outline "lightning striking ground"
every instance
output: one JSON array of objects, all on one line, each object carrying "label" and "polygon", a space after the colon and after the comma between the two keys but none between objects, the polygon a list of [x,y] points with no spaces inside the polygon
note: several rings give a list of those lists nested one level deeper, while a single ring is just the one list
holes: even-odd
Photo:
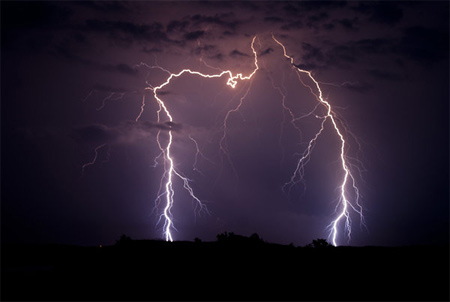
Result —
[{"label": "lightning striking ground", "polygon": [[[323,93],[318,81],[313,76],[311,72],[300,68],[294,64],[294,58],[288,55],[284,45],[272,35],[273,40],[282,47],[284,57],[290,60],[290,64],[296,71],[300,81],[304,86],[309,88],[312,94],[316,97],[317,101],[325,107],[327,112],[322,121],[320,130],[316,134],[310,141],[307,148],[299,160],[296,168],[291,179],[291,183],[295,182],[295,179],[298,174],[302,179],[304,166],[308,161],[316,141],[324,129],[326,120],[330,120],[341,143],[340,152],[341,169],[345,172],[340,185],[340,195],[338,204],[336,208],[337,216],[329,225],[330,231],[329,238],[334,246],[338,245],[337,243],[340,223],[344,219],[345,229],[348,237],[350,240],[351,232],[351,222],[349,208],[353,209],[360,217],[362,225],[364,223],[364,219],[362,211],[362,207],[359,202],[360,200],[360,195],[355,178],[350,170],[346,154],[346,140],[341,130],[338,126],[335,115],[329,102],[323,98]],[[301,79],[300,74],[305,74],[313,82],[318,94],[313,91],[313,88],[305,84]],[[351,184],[356,197],[353,204],[348,197],[348,192],[349,180],[351,180]]]},{"label": "lightning striking ground", "polygon": [[[164,161],[164,173],[160,184],[165,183],[160,189],[156,203],[158,205],[161,198],[165,197],[165,205],[162,213],[159,219],[164,219],[163,233],[166,241],[173,241],[172,229],[174,228],[173,217],[171,210],[174,204],[174,197],[175,193],[173,187],[173,179],[175,175],[183,181],[183,187],[188,191],[190,195],[197,204],[201,210],[207,211],[205,204],[195,195],[192,188],[189,184],[189,179],[181,175],[175,168],[174,160],[171,153],[171,149],[173,141],[173,130],[169,128],[168,135],[168,143],[164,148],[160,140],[161,130],[159,130],[156,137],[159,148]],[[259,68],[257,62],[257,55],[254,48],[255,36],[251,42],[251,46],[255,59],[255,69],[249,75],[245,76],[241,73],[234,74],[229,69],[216,74],[206,74],[189,69],[184,69],[177,73],[172,73],[159,66],[150,66],[143,64],[151,68],[157,68],[169,73],[169,76],[165,82],[158,86],[154,87],[150,85],[146,89],[153,92],[153,96],[159,106],[157,113],[157,121],[161,123],[161,113],[164,113],[170,123],[174,123],[174,119],[163,100],[158,95],[158,91],[170,84],[173,79],[180,77],[185,74],[188,74],[210,79],[213,78],[221,78],[222,76],[229,75],[226,84],[232,88],[236,87],[239,81],[250,80]],[[224,134],[222,141],[226,134],[226,122],[229,115],[232,111],[237,111],[242,103],[244,97],[241,98],[238,107],[228,112],[224,122]],[[145,105],[145,92],[144,94],[141,109],[136,119],[137,122],[143,113]]]},{"label": "lightning striking ground", "polygon": [[[156,167],[162,161],[164,170],[155,202],[155,210],[163,203],[163,209],[159,217],[157,224],[163,221],[163,235],[166,241],[173,241],[174,219],[172,212],[175,194],[174,185],[174,177],[180,179],[183,183],[183,187],[190,195],[198,211],[209,213],[205,204],[195,194],[190,184],[191,180],[175,169],[175,159],[172,153],[172,147],[174,138],[173,127],[175,120],[165,103],[158,93],[162,89],[170,84],[173,79],[186,75],[197,76],[207,79],[220,78],[224,76],[228,76],[226,83],[230,88],[235,89],[240,81],[250,81],[236,106],[226,112],[222,126],[222,135],[219,142],[219,149],[227,158],[236,176],[237,174],[230,157],[226,144],[228,120],[230,115],[239,111],[251,89],[253,77],[259,69],[257,52],[254,47],[257,37],[255,36],[250,44],[254,57],[254,69],[246,77],[241,73],[234,74],[231,70],[223,70],[209,65],[201,58],[201,62],[219,73],[207,74],[189,69],[183,69],[177,73],[173,73],[161,67],[156,63],[152,66],[142,63],[136,66],[144,66],[150,69],[158,69],[168,74],[166,80],[158,86],[154,86],[146,81],[147,85],[143,94],[140,109],[134,121],[138,122],[142,116],[146,103],[146,92],[150,91],[158,104],[157,117],[157,123],[164,122],[169,125],[169,129],[158,129],[156,139],[160,152],[154,161]],[[325,99],[319,82],[314,77],[310,71],[302,69],[295,65],[293,57],[288,55],[285,47],[272,33],[272,38],[283,50],[284,57],[289,60],[291,66],[296,73],[300,83],[310,91],[317,101],[316,105],[313,110],[297,118],[286,102],[287,91],[284,87],[275,85],[272,75],[268,74],[273,88],[282,96],[281,102],[283,113],[282,129],[285,121],[285,112],[290,116],[290,124],[302,135],[301,129],[295,122],[305,117],[314,115],[317,119],[321,119],[320,128],[309,142],[298,161],[290,180],[283,186],[283,190],[288,186],[293,186],[303,181],[305,165],[309,162],[314,146],[326,127],[327,121],[330,121],[336,134],[340,141],[340,165],[343,172],[343,176],[339,186],[340,192],[338,202],[336,206],[336,216],[329,226],[329,241],[336,247],[340,239],[339,230],[342,223],[349,240],[351,236],[351,226],[350,209],[359,214],[362,226],[364,224],[363,209],[360,203],[360,191],[356,183],[347,154],[347,143],[344,134],[351,134],[337,117],[330,103]],[[197,141],[189,134],[189,138],[195,145],[196,149],[195,160],[193,166],[194,171],[201,173],[196,166],[199,155],[211,162],[201,153]],[[112,93],[104,99],[102,105],[98,110],[102,109],[107,101],[121,99],[124,93]],[[106,144],[102,144],[95,148],[95,156],[93,160],[83,165],[82,170],[83,174],[86,167],[95,163],[99,149]],[[319,106],[323,106],[327,113],[321,116],[314,113]],[[305,76],[313,83],[309,86],[301,77]],[[162,140],[163,130],[167,137],[164,144]],[[348,190],[351,185],[352,193]],[[279,142],[281,146],[281,132]]]}]

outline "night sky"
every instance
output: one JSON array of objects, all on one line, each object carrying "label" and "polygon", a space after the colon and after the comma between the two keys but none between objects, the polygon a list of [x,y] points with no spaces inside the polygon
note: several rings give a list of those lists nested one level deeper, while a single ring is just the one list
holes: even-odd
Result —
[{"label": "night sky", "polygon": [[[282,92],[296,117],[307,115],[318,104],[310,90],[302,86],[281,49],[271,38],[272,32],[285,46],[299,68],[311,71],[321,85],[324,95],[347,130],[348,152],[362,197],[366,227],[361,227],[356,213],[352,212],[352,239],[347,243],[341,226],[340,244],[393,246],[419,244],[447,244],[449,239],[449,5],[447,1],[379,2],[309,2],[11,2],[1,1],[1,242],[62,243],[88,245],[111,244],[123,234],[139,239],[162,239],[162,222],[157,224],[162,205],[154,209],[163,170],[161,161],[155,167],[155,158],[159,153],[156,137],[159,130],[164,143],[170,128],[174,136],[172,151],[177,171],[190,179],[194,193],[207,205],[210,214],[199,212],[180,181],[176,179],[173,213],[175,240],[215,240],[216,235],[225,231],[246,235],[257,233],[266,241],[287,244],[304,245],[317,238],[328,238],[327,225],[334,219],[342,171],[339,160],[339,140],[328,121],[304,170],[304,182],[282,191],[283,184],[289,181],[298,160],[320,127],[322,108],[296,122],[299,132],[290,123],[290,116],[282,106]],[[158,105],[148,87],[161,85],[169,77],[166,72],[144,66],[156,65],[175,73],[187,68],[210,74],[225,70],[248,75],[255,67],[250,43],[256,34],[255,47],[260,68],[250,81],[240,81],[235,89],[225,85],[227,78],[207,79],[188,74],[176,79],[158,93],[173,115],[174,123],[157,122]],[[226,154],[220,149],[224,117],[248,91],[240,110],[231,113],[227,121]],[[96,148],[100,145],[95,164],[81,168],[94,159]],[[145,106],[141,118],[136,122],[144,98]],[[202,154],[196,154],[196,146],[190,137],[195,139]]]}]

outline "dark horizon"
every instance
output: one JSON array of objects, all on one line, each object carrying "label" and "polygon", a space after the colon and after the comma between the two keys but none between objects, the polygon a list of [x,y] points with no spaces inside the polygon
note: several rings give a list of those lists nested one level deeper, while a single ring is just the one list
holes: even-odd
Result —
[{"label": "dark horizon", "polygon": [[449,299],[448,247],[335,247],[322,240],[317,240],[307,248],[265,243],[255,234],[249,237],[221,233],[216,242],[176,242],[133,240],[124,236],[113,246],[84,247],[70,246],[2,246],[2,300],[81,300],[85,301],[102,300],[122,300],[131,301],[140,300],[257,300],[298,301],[385,300],[444,301]]},{"label": "dark horizon", "polygon": [[191,239],[175,240],[173,242],[167,241],[163,237],[147,238],[135,238],[123,233],[112,241],[110,242],[99,242],[95,244],[76,244],[68,242],[21,242],[17,241],[1,242],[0,247],[5,246],[9,247],[13,246],[24,247],[47,246],[65,246],[87,248],[110,247],[116,246],[122,242],[160,243],[177,246],[177,244],[200,244],[198,243],[212,244],[220,242],[227,242],[227,240],[219,239],[219,237],[229,237],[228,243],[233,243],[233,238],[235,238],[237,244],[251,240],[253,236],[257,236],[259,242],[268,245],[274,245],[283,247],[304,248],[313,248],[317,242],[322,243],[332,248],[344,249],[347,248],[390,248],[394,249],[399,248],[431,248],[435,247],[440,248],[450,248],[450,242],[424,243],[405,245],[359,245],[343,244],[335,247],[325,238],[313,238],[305,244],[301,245],[297,245],[292,242],[288,243],[282,243],[267,241],[256,232],[245,235],[231,231],[225,231],[216,235],[215,238],[207,240],[197,237]]},{"label": "dark horizon", "polygon": [[[341,182],[344,174],[339,155],[341,144],[329,117],[303,171],[304,180],[287,186],[298,162],[326,118],[326,110],[318,104],[312,80],[304,73],[299,76],[293,66],[311,72],[320,85],[346,140],[345,151],[358,191],[347,182],[348,198],[355,205],[356,193],[360,192],[365,226],[361,222],[357,206],[349,211],[352,227],[348,242],[342,220],[339,225],[338,245],[363,246],[449,246],[449,3],[444,1],[399,1],[379,2],[333,1],[129,2],[1,1],[1,243],[66,244],[85,246],[111,245],[122,235],[151,240],[164,238],[164,199],[156,200],[164,185],[164,167],[157,142],[158,132],[166,146],[169,132],[173,135],[172,155],[179,177],[174,177],[173,236],[175,241],[214,241],[217,235],[226,231],[247,236],[255,233],[268,242],[286,245],[304,246],[316,239],[329,239],[330,224],[337,216]],[[206,80],[194,75],[184,75],[158,91],[173,116],[172,122],[163,114],[157,120],[158,104],[151,90],[168,79],[168,71],[175,73],[187,68],[210,74],[225,70],[248,75],[255,69],[254,54],[258,59],[259,68],[250,81],[239,81],[234,89],[226,85],[227,77]],[[209,210],[201,212],[198,203],[189,196],[181,177],[189,179],[194,193]],[[272,37],[280,40],[293,60],[292,66]],[[225,134],[225,118],[230,111]],[[234,110],[243,96],[242,106]]]}]

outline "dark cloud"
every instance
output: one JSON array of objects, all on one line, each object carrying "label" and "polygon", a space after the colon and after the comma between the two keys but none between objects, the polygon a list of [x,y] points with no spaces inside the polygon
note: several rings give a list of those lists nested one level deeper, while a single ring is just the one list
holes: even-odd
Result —
[{"label": "dark cloud", "polygon": [[367,73],[373,77],[385,80],[398,81],[403,79],[403,77],[398,74],[388,71],[381,70],[377,69],[369,69],[371,70],[367,70]]},{"label": "dark cloud", "polygon": [[299,64],[294,64],[294,66],[303,70],[305,70],[310,71],[318,68],[318,65],[317,65],[313,63],[303,63]]},{"label": "dark cloud", "polygon": [[285,3],[283,7],[283,8],[285,12],[286,13],[291,15],[295,15],[299,13],[300,12],[298,7],[298,3],[292,2],[283,2]]},{"label": "dark cloud", "polygon": [[109,142],[115,139],[117,135],[117,131],[111,128],[104,125],[98,124],[94,124],[92,125],[84,126],[75,128],[70,135],[73,139],[79,142],[86,143],[100,143]]},{"label": "dark cloud", "polygon": [[194,25],[217,25],[222,27],[231,31],[235,31],[237,27],[241,22],[236,20],[230,21],[225,19],[230,19],[234,17],[234,14],[230,13],[226,13],[224,14],[216,14],[213,16],[207,16],[198,14],[191,17],[190,19]]},{"label": "dark cloud", "polygon": [[307,11],[308,12],[325,9],[323,10],[330,10],[339,8],[343,8],[348,5],[346,1],[299,1],[301,2],[297,2],[299,7],[303,10]]},{"label": "dark cloud", "polygon": [[265,17],[264,20],[266,22],[280,23],[284,22],[284,19],[280,17],[276,16],[268,16],[270,17]]},{"label": "dark cloud", "polygon": [[[324,58],[325,66],[339,66],[343,64],[352,64],[357,62],[366,55],[373,54],[379,55],[394,54],[397,41],[393,39],[388,39],[379,38],[375,39],[362,39],[333,46],[330,49],[323,52]],[[322,58],[320,49],[316,49],[312,47],[305,47],[304,50],[309,52],[310,56],[320,62],[318,59]]]},{"label": "dark cloud", "polygon": [[351,20],[347,18],[343,18],[345,19],[338,20],[337,23],[338,23],[346,29],[349,30],[357,30],[358,28],[358,18],[355,18]]},{"label": "dark cloud", "polygon": [[362,2],[357,2],[359,3],[355,6],[351,6],[350,8],[354,11],[364,14],[368,15],[371,14],[373,8],[373,4],[369,4],[371,3],[364,1],[360,1]]},{"label": "dark cloud", "polygon": [[201,52],[205,51],[206,52],[211,51],[217,49],[217,46],[215,45],[209,44],[205,44],[205,45],[197,47],[195,52]]},{"label": "dark cloud", "polygon": [[95,91],[104,92],[113,92],[122,93],[129,92],[129,89],[126,89],[122,87],[115,87],[109,86],[102,84],[97,84],[93,87]]},{"label": "dark cloud", "polygon": [[217,54],[209,56],[207,57],[210,59],[218,61],[223,61],[224,57],[225,56],[221,53],[217,53]]},{"label": "dark cloud", "polygon": [[170,32],[179,31],[183,32],[187,28],[190,23],[190,22],[185,20],[183,21],[173,20],[172,22],[171,20],[167,26],[167,31]]},{"label": "dark cloud", "polygon": [[[245,1],[203,1],[202,3],[202,7],[216,11],[240,10],[244,10],[257,11],[261,9],[261,6],[257,4],[253,1],[249,1],[243,0]],[[231,13],[224,13],[221,15],[226,15]]]},{"label": "dark cloud", "polygon": [[207,44],[195,48],[192,52],[194,54],[198,56],[200,56],[206,54],[209,56],[217,53],[217,46],[215,45]]},{"label": "dark cloud", "polygon": [[78,1],[73,3],[76,5],[81,6],[103,13],[121,13],[130,12],[130,11],[124,2],[118,1]]},{"label": "dark cloud", "polygon": [[323,29],[327,30],[331,30],[335,28],[335,25],[331,23],[326,23],[328,24],[323,24]]},{"label": "dark cloud", "polygon": [[388,1],[382,1],[380,2],[360,2],[357,7],[352,7],[353,10],[369,16],[369,20],[380,24],[393,25],[397,23],[401,20],[403,16],[403,12],[397,3]]},{"label": "dark cloud", "polygon": [[53,54],[64,58],[73,62],[79,63],[79,64],[91,67],[98,70],[109,72],[114,72],[124,74],[124,75],[135,76],[138,74],[138,70],[135,68],[128,65],[124,63],[112,64],[107,64],[85,58],[73,53],[71,49],[69,44],[64,43],[55,46],[51,52]]},{"label": "dark cloud", "polygon": [[304,42],[303,44],[302,42],[302,48],[305,53],[302,57],[304,61],[311,61],[311,60],[319,62],[323,62],[325,57],[322,51],[318,47],[314,47],[313,45]]},{"label": "dark cloud", "polygon": [[371,88],[373,88],[371,84],[364,82],[346,82],[341,86],[353,91],[364,94],[367,93],[373,89]]},{"label": "dark cloud", "polygon": [[73,60],[78,62],[82,64],[93,68],[102,71],[115,73],[119,73],[124,75],[133,76],[137,76],[138,74],[138,69],[135,68],[128,65],[124,63],[114,64],[105,64],[95,61],[93,61],[79,57],[74,57]]},{"label": "dark cloud", "polygon": [[162,49],[158,47],[151,47],[151,48],[144,46],[142,49],[143,52],[148,53],[158,53],[162,52]]},{"label": "dark cloud", "polygon": [[378,6],[375,7],[370,18],[370,20],[375,22],[380,23],[391,25],[392,25],[399,22],[403,16],[403,12],[402,11],[395,3],[389,2],[382,2],[382,4]]},{"label": "dark cloud", "polygon": [[172,94],[172,91],[168,90],[158,90],[157,95],[159,96],[163,96]]},{"label": "dark cloud", "polygon": [[205,31],[199,30],[197,31],[189,32],[183,35],[184,39],[189,41],[190,40],[196,40],[204,36],[205,35]]},{"label": "dark cloud", "polygon": [[138,71],[137,69],[133,68],[126,64],[122,63],[115,65],[105,65],[105,69],[111,71],[117,71],[117,72],[129,75],[137,75]]},{"label": "dark cloud", "polygon": [[282,26],[281,27],[282,30],[291,30],[300,29],[304,27],[303,22],[299,20],[295,21],[293,21],[286,24]]},{"label": "dark cloud", "polygon": [[407,56],[415,60],[426,63],[429,62],[436,62],[444,59],[448,59],[449,55],[449,31],[448,26],[446,30],[429,28],[418,26],[406,28],[404,31],[403,35],[397,49],[398,53],[402,55]]},{"label": "dark cloud", "polygon": [[132,143],[140,139],[146,138],[155,134],[153,130],[173,131],[178,132],[182,130],[182,125],[178,123],[168,122],[160,123],[147,121],[141,122],[129,121],[125,121],[116,126],[108,126],[100,124],[96,124],[78,127],[72,130],[70,137],[79,143],[96,144],[101,144]]},{"label": "dark cloud", "polygon": [[[296,116],[311,111],[311,104],[297,99],[314,99],[307,89],[301,89],[289,62],[282,56],[282,49],[269,37],[272,29],[301,69],[318,71],[314,78],[323,82],[352,80],[338,89],[324,84],[324,97],[329,97],[334,109],[344,115],[353,133],[375,149],[362,145],[364,161],[367,166],[367,187],[361,187],[370,233],[360,233],[355,220],[351,244],[420,244],[434,241],[428,236],[445,236],[437,241],[448,243],[448,146],[448,9],[448,2],[394,3],[312,1],[294,2],[164,2],[8,2],[2,2],[2,153],[5,196],[2,191],[2,206],[15,207],[1,217],[8,220],[8,238],[21,241],[79,243],[84,244],[107,244],[123,233],[139,238],[155,238],[161,235],[154,227],[156,220],[148,216],[158,191],[163,164],[157,169],[148,168],[160,151],[155,143],[155,135],[160,130],[166,146],[167,131],[172,129],[175,139],[173,153],[178,170],[192,180],[193,189],[202,201],[210,201],[211,219],[222,218],[224,227],[208,222],[194,227],[185,221],[195,217],[175,213],[192,213],[189,193],[182,190],[182,182],[177,183],[174,217],[177,228],[176,240],[187,240],[227,230],[236,232],[269,229],[275,241],[293,240],[297,245],[328,234],[323,230],[334,210],[336,178],[336,137],[327,129],[318,141],[305,175],[308,186],[305,196],[300,185],[290,196],[303,202],[285,204],[289,196],[281,195],[281,186],[291,177],[298,155],[308,146],[304,144],[321,123],[312,116],[298,121],[304,140],[284,121],[287,116],[280,103],[283,93]],[[248,82],[232,90],[222,81],[209,81],[187,76],[165,87],[159,94],[172,94],[164,98],[175,119],[184,124],[156,123],[158,103],[148,101],[141,122],[121,121],[135,117],[140,108],[143,95],[151,99],[151,91],[142,91],[142,86],[159,84],[168,75],[157,70],[147,72],[133,67],[138,62],[158,62],[170,71],[185,68],[205,69],[199,57],[211,65],[226,69],[253,55],[249,46],[251,33],[259,34],[256,49],[266,64],[256,75],[239,113],[230,115],[226,140],[232,165],[218,151],[223,128],[221,122],[227,110],[235,107]],[[81,164],[92,161],[95,147],[106,144],[99,152],[100,159],[111,156],[109,163],[79,180]],[[266,218],[255,224],[248,217],[270,217],[280,212],[300,214],[292,216],[293,225],[280,218],[270,227]],[[200,151],[215,164],[210,164],[198,154],[198,167],[203,173],[191,169],[197,150],[187,134],[193,134]],[[355,157],[359,146],[349,137],[348,156]],[[122,99],[116,105],[97,111],[99,103]],[[427,162],[410,165],[421,155]],[[41,227],[51,220],[58,221],[47,228]],[[305,220],[304,213],[315,214],[314,218]],[[16,229],[17,221],[22,221],[24,229]],[[421,141],[426,148],[417,148],[417,141]],[[86,227],[89,218],[97,224]],[[63,187],[65,194],[52,193]]]},{"label": "dark cloud", "polygon": [[231,51],[229,55],[229,56],[234,58],[237,57],[249,57],[250,55],[243,53],[236,49],[232,51]]},{"label": "dark cloud", "polygon": [[321,13],[316,15],[312,15],[308,17],[308,22],[314,22],[312,23],[323,21],[329,18],[329,14],[325,12],[323,12]]},{"label": "dark cloud", "polygon": [[[367,54],[387,55],[391,54],[409,58],[418,62],[426,63],[437,62],[448,58],[449,48],[449,33],[448,28],[444,30],[442,28],[438,29],[428,28],[420,26],[415,26],[404,29],[400,38],[396,39],[374,38],[376,39],[361,39],[345,47],[340,49],[341,58],[345,58],[345,53],[349,54],[348,58],[351,58],[352,53],[360,55]],[[340,52],[335,50],[336,54]]]},{"label": "dark cloud", "polygon": [[92,19],[88,19],[90,20],[86,20],[84,30],[88,31],[97,32],[102,32],[109,33],[113,39],[121,39],[128,38],[132,40],[144,41],[153,42],[160,42],[164,41],[169,42],[170,40],[167,36],[161,23],[155,22],[151,24],[136,24],[131,22],[117,21],[111,21]]},{"label": "dark cloud", "polygon": [[[393,62],[400,62],[398,56],[401,58],[407,58],[413,61],[426,64],[433,63],[448,59],[449,47],[449,30],[428,28],[419,26],[404,28],[399,38],[366,38],[334,46],[325,52],[325,61],[327,66],[353,63],[367,55],[391,56]],[[320,50],[304,43],[302,48],[306,53],[302,59],[318,62],[322,62],[322,56]],[[384,74],[375,72],[368,73],[374,77],[378,76],[394,80],[398,80],[397,75]]]},{"label": "dark cloud", "polygon": [[258,58],[259,57],[269,54],[274,51],[274,49],[270,47],[268,47],[268,48],[262,51],[258,54]]},{"label": "dark cloud", "polygon": [[393,51],[394,43],[396,42],[390,39],[380,38],[376,38],[374,39],[362,39],[355,42],[354,45],[358,50],[364,53],[373,54],[387,54],[392,52]]},{"label": "dark cloud", "polygon": [[234,3],[235,7],[236,7],[240,9],[245,9],[253,12],[258,11],[261,9],[261,6],[251,1],[237,1]]},{"label": "dark cloud", "polygon": [[150,122],[151,121],[146,121],[144,122],[136,122],[138,123],[133,122],[129,122],[131,126],[133,126],[137,125],[138,128],[146,129],[148,130],[155,129],[169,131],[173,131],[177,132],[182,130],[182,124],[178,123],[170,122],[170,121],[162,123]]},{"label": "dark cloud", "polygon": [[235,32],[231,32],[233,31],[225,30],[227,31],[223,31],[222,34],[225,36],[235,36],[238,34]]},{"label": "dark cloud", "polygon": [[329,14],[325,12],[322,12],[322,13],[315,15],[308,16],[306,24],[307,27],[310,28],[318,29],[320,28],[320,24],[329,18]]},{"label": "dark cloud", "polygon": [[342,8],[348,4],[344,1],[296,1],[298,2],[291,1],[288,2],[281,2],[284,3],[283,10],[284,8],[285,12],[291,15],[297,15],[301,13],[318,11],[321,10],[329,10],[333,9]]},{"label": "dark cloud", "polygon": [[349,44],[343,44],[341,45],[334,46],[331,50],[329,50],[326,54],[327,57],[326,60],[329,65],[338,65],[342,62],[347,63],[352,63],[356,61],[357,55],[357,50],[353,45]]}]

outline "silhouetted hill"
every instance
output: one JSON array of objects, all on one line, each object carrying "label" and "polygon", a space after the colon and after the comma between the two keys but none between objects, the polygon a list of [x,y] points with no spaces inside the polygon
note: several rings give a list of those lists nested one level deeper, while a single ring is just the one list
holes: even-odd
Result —
[{"label": "silhouetted hill", "polygon": [[161,241],[124,239],[113,246],[97,247],[87,247],[56,245],[2,245],[2,271],[1,300],[7,300],[428,300],[449,300],[449,246],[373,247],[298,247],[265,243],[258,237],[249,238],[230,233],[214,242],[177,242],[169,243]]}]

